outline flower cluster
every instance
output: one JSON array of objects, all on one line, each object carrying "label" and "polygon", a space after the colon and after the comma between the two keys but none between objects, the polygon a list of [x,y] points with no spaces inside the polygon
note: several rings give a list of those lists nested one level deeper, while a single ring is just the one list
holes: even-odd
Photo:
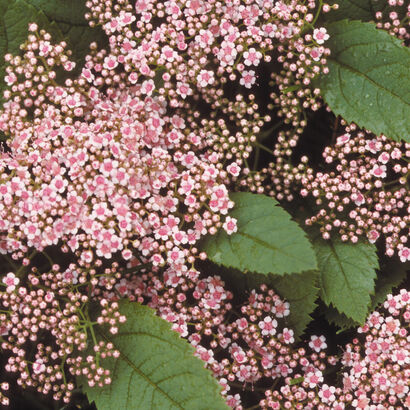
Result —
[{"label": "flower cluster", "polygon": [[376,24],[377,28],[387,30],[390,34],[395,36],[404,41],[407,46],[409,45],[410,36],[409,21],[408,17],[410,13],[410,5],[406,4],[406,2],[402,0],[388,0],[384,9],[375,13]]},{"label": "flower cluster", "polygon": [[382,236],[385,240],[386,254],[391,257],[396,251],[402,262],[410,261],[410,250],[407,242],[410,230],[409,202],[410,198],[408,193],[409,173],[410,144],[402,142],[392,142],[382,135],[377,137],[367,132],[358,130],[355,125],[345,126],[345,133],[337,137],[334,145],[325,148],[323,155],[326,173],[308,166],[308,157],[302,157],[299,166],[292,166],[289,160],[298,141],[298,134],[288,138],[284,135],[279,136],[278,143],[273,153],[279,159],[264,171],[270,175],[272,183],[270,193],[280,199],[292,200],[294,196],[295,186],[299,186],[301,197],[312,197],[317,210],[314,215],[306,220],[307,225],[320,224],[323,239],[329,239],[333,233],[337,233],[343,241],[357,242],[360,237],[366,236],[371,243],[375,243]]},{"label": "flower cluster", "polygon": [[393,409],[410,408],[409,382],[410,374],[410,367],[409,338],[408,329],[410,321],[410,292],[403,289],[395,295],[388,295],[380,311],[373,312],[368,318],[364,326],[358,329],[359,336],[354,339],[352,343],[347,345],[342,357],[343,371],[343,391],[347,399],[352,400],[352,406],[357,409]]},{"label": "flower cluster", "polygon": [[105,327],[114,335],[118,330],[118,326],[127,319],[119,313],[119,304],[115,302],[108,303],[106,299],[93,297],[94,310],[99,312],[96,317],[90,318],[91,301],[86,288],[91,286],[96,289],[101,286],[105,289],[114,288],[115,280],[118,264],[114,263],[100,273],[90,267],[78,266],[72,263],[65,269],[55,264],[49,272],[40,273],[34,266],[28,274],[26,286],[22,285],[18,277],[13,273],[8,273],[3,280],[6,290],[1,293],[0,303],[2,314],[0,331],[2,352],[8,356],[5,371],[17,374],[17,384],[23,388],[33,388],[45,395],[51,395],[54,399],[69,402],[75,386],[75,376],[83,376],[90,386],[111,384],[110,371],[104,368],[100,361],[107,357],[118,357],[119,353],[112,344],[101,340],[97,342],[95,326]]},{"label": "flower cluster", "polygon": [[[201,137],[187,128],[184,118],[167,110],[167,102],[162,96],[153,96],[154,83],[151,79],[126,89],[111,89],[104,94],[96,88],[99,76],[87,90],[68,81],[63,88],[53,83],[44,87],[43,93],[30,99],[29,94],[37,87],[28,88],[5,104],[0,119],[0,129],[14,137],[8,142],[10,150],[1,157],[0,197],[2,204],[1,238],[0,247],[1,253],[13,253],[18,257],[25,249],[34,248],[40,251],[49,246],[63,244],[63,249],[73,252],[83,261],[90,262],[97,256],[108,259],[119,252],[126,261],[135,253],[158,266],[166,263],[183,272],[186,260],[192,263],[196,249],[192,247],[201,236],[221,226],[220,219],[233,205],[221,180],[227,174],[217,165],[218,155],[203,151]],[[52,71],[47,61],[32,56],[38,50],[49,60],[54,58],[53,49],[50,45],[46,51],[44,45],[48,36],[44,33],[38,37],[30,36],[23,59],[14,59],[14,74],[31,78],[30,84],[42,88],[42,79],[30,73],[36,59],[37,71],[48,71],[45,81],[50,81]],[[34,110],[34,121],[27,121],[20,105],[26,95],[33,105],[41,107]]]},{"label": "flower cluster", "polygon": [[[135,294],[157,310],[158,315],[172,323],[173,327],[195,347],[197,356],[202,359],[221,384],[227,404],[232,408],[239,410],[246,404],[251,404],[258,400],[261,409],[355,409],[410,408],[408,382],[410,357],[408,350],[409,338],[407,329],[410,318],[410,293],[404,289],[395,295],[388,295],[381,309],[370,314],[365,325],[358,329],[359,336],[345,347],[340,356],[331,356],[326,353],[326,338],[312,335],[305,350],[296,344],[293,330],[288,326],[289,305],[264,284],[259,290],[253,290],[239,312],[232,313],[232,293],[225,290],[223,281],[216,276],[198,280],[198,272],[192,270],[190,278],[178,278],[171,272],[167,272],[162,281],[149,274],[138,280],[139,285],[130,284],[128,289],[136,289]],[[342,367],[341,378],[336,377],[337,365]]]}]

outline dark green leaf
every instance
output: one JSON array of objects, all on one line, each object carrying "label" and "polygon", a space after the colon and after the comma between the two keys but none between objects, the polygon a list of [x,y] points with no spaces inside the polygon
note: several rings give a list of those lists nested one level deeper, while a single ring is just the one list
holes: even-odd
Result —
[{"label": "dark green leaf", "polygon": [[363,323],[367,315],[370,302],[370,295],[374,294],[376,271],[378,267],[378,260],[375,246],[369,243],[361,242],[355,244],[343,242],[337,239],[325,240],[318,238],[313,243],[315,248],[319,267],[320,289],[320,295],[326,306],[332,304],[337,310],[356,322]]},{"label": "dark green leaf", "polygon": [[364,323],[362,323],[355,321],[342,313],[340,313],[337,309],[332,306],[327,306],[324,315],[327,321],[335,325],[340,329],[339,332],[345,331],[352,328],[355,328]]},{"label": "dark green leaf", "polygon": [[321,76],[314,85],[320,88],[324,99],[334,113],[342,116],[347,122],[354,122],[378,135],[383,134],[392,139],[410,141],[410,50],[401,45],[400,41],[381,30],[376,30],[375,24],[344,20],[329,24],[328,29],[330,38],[326,45],[331,49],[331,55],[328,59],[329,74]]},{"label": "dark green leaf", "polygon": [[266,274],[271,273],[281,275],[287,273],[296,273],[316,269],[315,254],[303,230],[291,219],[290,215],[279,206],[277,201],[267,196],[248,193],[233,193],[230,198],[236,203],[234,209],[230,212],[230,216],[238,220],[238,231],[232,235],[228,235],[221,229],[216,235],[207,237],[202,244],[202,248],[213,262],[242,271],[248,271]]}]

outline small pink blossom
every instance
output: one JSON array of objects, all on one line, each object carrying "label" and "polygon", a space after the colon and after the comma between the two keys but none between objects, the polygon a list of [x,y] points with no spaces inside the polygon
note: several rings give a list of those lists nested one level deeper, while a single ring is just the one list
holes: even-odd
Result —
[{"label": "small pink blossom", "polygon": [[266,316],[263,321],[260,321],[258,325],[259,327],[262,331],[262,335],[266,336],[268,335],[272,336],[276,333],[276,329],[278,324],[276,320],[271,318],[270,316]]},{"label": "small pink blossom", "polygon": [[9,272],[5,277],[3,277],[2,281],[7,287],[7,292],[13,292],[20,281],[19,278],[17,278],[13,272]]},{"label": "small pink blossom", "polygon": [[228,235],[230,235],[236,232],[237,232],[237,220],[234,218],[229,217],[231,216],[227,216],[223,225],[223,229],[226,231]]},{"label": "small pink blossom", "polygon": [[247,88],[251,88],[254,83],[255,85],[256,80],[255,71],[251,70],[247,71],[245,69],[242,73],[242,76],[240,80],[240,84],[245,87]]},{"label": "small pink blossom", "polygon": [[244,59],[244,64],[247,66],[253,65],[258,66],[260,62],[261,56],[262,58],[262,53],[258,51],[257,52],[255,48],[251,48],[247,51],[245,51],[243,55]]},{"label": "small pink blossom", "polygon": [[213,71],[207,70],[201,70],[197,77],[198,85],[201,87],[205,87],[214,83],[215,79],[214,80],[214,75]]},{"label": "small pink blossom", "polygon": [[371,171],[369,172],[374,176],[380,178],[385,178],[387,175],[386,170],[387,172],[387,169],[385,165],[381,165],[375,164]]},{"label": "small pink blossom", "polygon": [[321,388],[320,389],[318,394],[324,403],[330,403],[334,401],[335,401],[336,398],[334,392],[335,394],[336,388],[333,386],[328,386],[327,384],[323,384]]},{"label": "small pink blossom", "polygon": [[350,140],[351,136],[351,134],[349,133],[345,133],[337,138],[336,143],[338,145],[343,145]]},{"label": "small pink blossom", "polygon": [[368,238],[370,243],[375,243],[380,236],[380,233],[374,229],[368,232]]},{"label": "small pink blossom", "polygon": [[327,344],[325,343],[326,339],[323,335],[319,336],[314,335],[312,336],[311,337],[311,341],[309,342],[309,346],[310,348],[318,353],[322,350],[326,349],[327,348]]},{"label": "small pink blossom", "polygon": [[227,166],[227,170],[231,175],[236,177],[239,176],[241,169],[237,164],[235,162]]},{"label": "small pink blossom", "polygon": [[33,369],[34,373],[38,374],[43,373],[46,369],[46,367],[42,359],[37,359],[33,364]]},{"label": "small pink blossom", "polygon": [[327,34],[327,30],[324,28],[322,27],[318,29],[314,29],[313,36],[314,40],[319,44],[323,44],[325,41],[329,39],[329,35]]},{"label": "small pink blossom", "polygon": [[403,248],[399,250],[398,254],[400,258],[401,262],[403,262],[410,261],[410,248],[407,247],[403,247]]}]

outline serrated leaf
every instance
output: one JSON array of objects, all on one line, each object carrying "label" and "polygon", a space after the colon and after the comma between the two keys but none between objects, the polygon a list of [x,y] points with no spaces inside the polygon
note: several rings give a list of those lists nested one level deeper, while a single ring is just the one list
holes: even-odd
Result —
[{"label": "serrated leaf", "polygon": [[[371,296],[371,300],[368,312],[369,313],[377,309],[378,306],[386,300],[387,294],[391,293],[393,289],[401,284],[405,279],[409,271],[409,267],[410,263],[402,263],[395,258],[393,259],[388,259],[377,276],[375,288],[375,294]],[[328,306],[324,312],[327,320],[340,328],[340,331],[344,331],[356,327],[361,324],[347,317],[332,306]]]},{"label": "serrated leaf", "polygon": [[359,323],[363,323],[368,313],[368,308],[371,300],[370,295],[374,294],[376,271],[378,267],[378,260],[375,246],[369,243],[361,242],[355,244],[351,243],[343,242],[338,239],[325,240],[318,238],[313,243],[316,253],[319,267],[320,289],[320,296],[324,303],[328,306],[332,304],[339,312],[344,314],[349,318]]},{"label": "serrated leaf", "polygon": [[352,328],[356,328],[362,324],[348,317],[342,313],[340,313],[337,309],[332,306],[327,306],[324,315],[326,319],[329,323],[333,324],[339,328],[339,332],[342,332]]},{"label": "serrated leaf", "polygon": [[44,0],[25,0],[38,10],[41,10],[49,19],[58,23],[66,23],[72,25],[88,25],[85,19],[85,13],[89,12],[89,10],[86,6],[83,0]]},{"label": "serrated leaf", "polygon": [[90,402],[94,401],[99,410],[110,410],[187,409],[210,410],[228,409],[220,393],[220,388],[217,382],[204,367],[204,363],[198,358],[193,355],[194,348],[171,329],[171,325],[155,315],[153,310],[145,306],[126,301],[121,301],[120,312],[128,317],[126,323],[121,325],[117,336],[98,328],[98,338],[112,342],[116,350],[120,350],[120,357],[116,359],[107,359],[103,364],[112,371],[112,384],[103,388],[90,388],[84,378],[79,378],[79,383],[83,385],[83,389],[87,395]]},{"label": "serrated leaf", "polygon": [[230,198],[235,202],[235,206],[229,215],[237,219],[238,231],[232,235],[228,235],[222,229],[215,235],[206,237],[202,244],[202,248],[207,254],[210,260],[216,263],[243,271],[250,271],[265,274],[272,273],[280,275],[287,273],[296,273],[316,269],[315,254],[303,230],[293,221],[288,213],[279,206],[277,201],[267,196],[248,193],[233,193]]},{"label": "serrated leaf", "polygon": [[400,41],[381,30],[377,30],[374,24],[345,20],[332,23],[327,26],[330,38],[326,45],[332,51],[328,60],[329,74],[320,76],[313,85],[320,88],[324,99],[334,113],[342,116],[347,122],[354,122],[378,135],[383,134],[392,139],[410,141],[410,69],[410,50],[401,45]]}]

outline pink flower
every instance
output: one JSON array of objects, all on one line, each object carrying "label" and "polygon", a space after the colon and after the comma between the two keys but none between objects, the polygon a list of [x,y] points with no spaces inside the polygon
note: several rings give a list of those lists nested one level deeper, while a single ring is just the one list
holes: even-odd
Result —
[{"label": "pink flower", "polygon": [[371,140],[367,140],[366,143],[365,148],[372,153],[375,154],[380,150],[382,146],[381,142],[376,140],[377,139],[373,139]]},{"label": "pink flower", "polygon": [[251,70],[247,71],[246,70],[242,72],[242,76],[240,80],[240,84],[245,87],[247,88],[251,88],[254,83],[256,82],[255,71]]},{"label": "pink flower", "polygon": [[309,346],[310,348],[318,353],[322,350],[326,348],[327,348],[327,344],[325,343],[326,339],[323,335],[319,337],[315,335],[311,336],[311,341],[309,342]]},{"label": "pink flower", "polygon": [[14,84],[17,80],[17,78],[15,74],[14,73],[10,73],[4,77],[4,79],[8,86],[10,86]]},{"label": "pink flower", "polygon": [[370,243],[375,243],[380,236],[380,234],[379,232],[375,230],[372,230],[368,232],[368,236],[367,234]]},{"label": "pink flower", "polygon": [[365,394],[361,394],[357,399],[354,399],[352,403],[351,403],[354,408],[359,409],[368,409],[369,407],[368,405],[370,401]]},{"label": "pink flower", "polygon": [[43,373],[46,369],[46,367],[42,359],[37,359],[33,364],[33,369],[34,373],[38,374]]},{"label": "pink flower", "polygon": [[385,164],[389,161],[390,158],[390,155],[386,152],[382,152],[379,156],[378,158],[378,162],[382,162],[380,163]]},{"label": "pink flower", "polygon": [[335,393],[336,388],[333,386],[328,386],[327,384],[323,384],[321,388],[318,393],[319,396],[324,403],[327,403],[335,401],[336,398],[334,393]]},{"label": "pink flower", "polygon": [[270,316],[266,316],[263,321],[260,321],[258,325],[259,327],[262,331],[262,335],[266,336],[268,335],[272,336],[276,333],[276,329],[278,324],[276,320],[271,318]]},{"label": "pink flower", "polygon": [[323,53],[324,49],[321,47],[315,47],[310,50],[310,54],[311,58],[315,61],[319,61]]},{"label": "pink flower", "polygon": [[197,76],[198,85],[201,87],[205,87],[214,83],[215,79],[214,80],[214,75],[213,71],[205,70],[201,70],[199,74]]},{"label": "pink flower", "polygon": [[308,383],[309,387],[309,388],[313,389],[314,388],[322,382],[323,382],[323,378],[322,373],[320,370],[316,370],[313,372],[308,372],[305,377],[304,382]]},{"label": "pink flower", "polygon": [[279,299],[277,301],[276,299],[273,308],[272,306],[271,312],[275,314],[276,317],[281,318],[288,316],[290,313],[290,304]]},{"label": "pink flower", "polygon": [[238,176],[240,173],[241,168],[238,166],[236,162],[233,163],[227,166],[227,171],[233,176]]},{"label": "pink flower", "polygon": [[241,403],[241,399],[239,394],[235,394],[234,396],[230,395],[229,394],[226,398],[226,402],[229,407],[233,409],[238,407]]},{"label": "pink flower", "polygon": [[228,216],[227,216],[223,225],[223,229],[227,232],[228,235],[230,235],[236,232],[237,232],[237,220]]},{"label": "pink flower", "polygon": [[351,134],[349,133],[345,133],[337,138],[336,144],[339,145],[343,145],[350,140],[351,136]]},{"label": "pink flower", "polygon": [[105,69],[111,70],[115,69],[118,65],[118,63],[117,59],[113,56],[108,56],[104,58],[104,63],[103,65]]},{"label": "pink flower", "polygon": [[385,178],[387,174],[386,171],[387,169],[385,165],[381,165],[375,164],[373,168],[370,172],[373,176],[380,178]]},{"label": "pink flower", "polygon": [[258,66],[261,58],[262,57],[262,53],[261,53],[254,48],[250,48],[247,52],[246,50],[243,55],[244,59],[244,64],[247,66],[253,65]]},{"label": "pink flower", "polygon": [[407,247],[403,247],[403,248],[399,250],[398,254],[400,258],[401,262],[403,262],[403,263],[410,260],[410,248]]},{"label": "pink flower", "polygon": [[284,343],[289,344],[293,344],[295,340],[294,338],[294,334],[293,330],[286,328],[284,328],[283,331],[282,336]]},{"label": "pink flower", "polygon": [[13,292],[20,281],[19,278],[17,278],[13,272],[9,272],[5,277],[3,277],[2,281],[7,287],[7,292]]},{"label": "pink flower", "polygon": [[327,34],[327,30],[324,28],[322,27],[318,29],[314,29],[313,36],[314,40],[319,44],[323,44],[325,41],[329,39],[329,35]]},{"label": "pink flower", "polygon": [[153,80],[151,79],[152,80],[147,80],[143,82],[141,88],[141,92],[149,96],[151,96],[155,88],[155,84]]}]

